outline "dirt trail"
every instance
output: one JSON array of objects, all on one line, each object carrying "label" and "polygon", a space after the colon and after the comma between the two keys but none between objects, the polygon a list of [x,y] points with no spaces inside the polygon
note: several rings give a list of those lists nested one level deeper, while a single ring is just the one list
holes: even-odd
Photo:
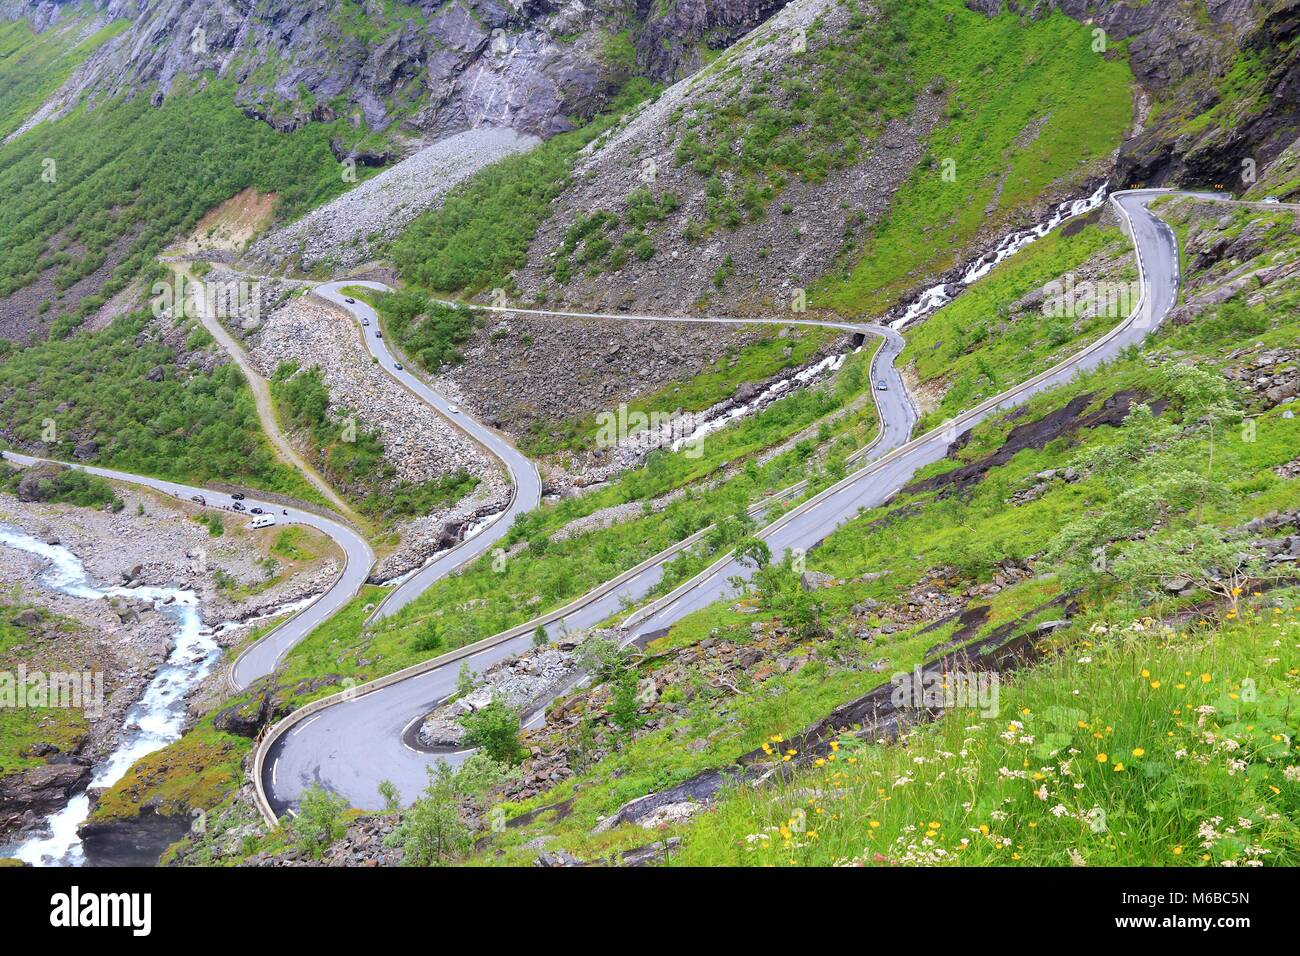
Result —
[{"label": "dirt trail", "polygon": [[[311,485],[319,491],[332,506],[354,523],[363,528],[368,525],[311,465],[301,456],[284,435],[277,417],[268,381],[259,372],[242,346],[206,307],[206,295],[195,296],[197,317],[204,327],[230,356],[244,375],[254,399],[260,423],[276,454],[284,463],[304,476]],[[203,284],[194,277],[187,263],[173,262],[168,264],[181,275],[187,283],[192,282],[202,289]]]}]

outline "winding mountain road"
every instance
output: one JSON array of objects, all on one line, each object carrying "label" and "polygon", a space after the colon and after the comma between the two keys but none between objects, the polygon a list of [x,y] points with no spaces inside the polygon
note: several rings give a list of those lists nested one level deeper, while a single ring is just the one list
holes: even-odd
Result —
[{"label": "winding mountain road", "polygon": [[[365,538],[345,522],[312,511],[248,497],[239,502],[245,508],[259,507],[276,516],[277,525],[300,524],[314,528],[329,536],[343,550],[345,561],[343,571],[332,586],[312,603],[250,646],[236,660],[230,671],[231,682],[240,689],[258,677],[271,672],[284,653],[350,600],[365,582],[374,561],[374,554]],[[198,497],[204,500],[204,507],[226,511],[235,516],[251,519],[250,513],[234,511],[235,498],[226,493],[89,465],[59,462],[3,450],[0,456],[16,464],[30,466],[46,463],[65,465],[99,477],[146,487],[185,501]]]},{"label": "winding mountain road", "polygon": [[[262,813],[273,818],[289,810],[302,790],[317,782],[344,796],[356,807],[378,808],[377,784],[386,778],[396,784],[407,802],[414,800],[426,783],[425,768],[438,756],[455,760],[460,755],[430,755],[417,743],[415,729],[422,717],[453,692],[461,660],[478,671],[531,646],[533,631],[539,624],[552,636],[593,626],[633,603],[640,602],[660,582],[665,566],[679,552],[703,536],[701,531],[562,608],[474,645],[326,701],[318,701],[289,717],[269,733],[257,759],[264,795]],[[866,461],[906,442],[918,417],[894,364],[905,343],[896,331],[881,325],[808,319],[690,318],[625,314],[562,312],[486,306],[485,311],[532,314],[555,318],[674,323],[803,325],[827,327],[883,340],[872,361],[870,381],[886,388],[871,390],[882,426],[872,444],[850,457],[850,464]],[[339,281],[317,291],[374,324],[374,310],[360,302],[347,303],[342,288],[364,284]],[[473,540],[473,554],[446,552],[458,565],[489,547],[488,535],[497,530],[496,540],[508,529],[509,519],[500,520]],[[394,360],[382,340],[367,336],[366,343],[391,372]],[[778,499],[795,496],[807,483],[803,482],[751,510],[760,518]],[[431,576],[417,583],[414,578],[397,590],[411,586],[405,604],[437,579]],[[417,395],[428,393],[446,414],[446,401],[409,374]],[[368,289],[383,290],[378,283],[364,283]]]},{"label": "winding mountain road", "polygon": [[[528,646],[529,632],[516,629],[466,649],[310,705],[282,720],[264,739],[255,756],[253,775],[262,814],[270,821],[289,810],[304,789],[317,783],[344,796],[354,807],[378,808],[378,782],[387,779],[396,784],[405,802],[412,802],[425,784],[426,768],[436,759],[458,760],[463,754],[429,755],[415,743],[414,733],[424,715],[454,691],[456,673],[463,659],[478,671]],[[778,518],[759,533],[776,555],[794,548],[810,549],[862,509],[884,504],[919,469],[945,456],[953,441],[976,424],[1116,357],[1124,348],[1141,341],[1161,323],[1176,302],[1179,284],[1178,249],[1174,233],[1147,208],[1147,202],[1166,191],[1140,190],[1113,194],[1111,200],[1130,231],[1138,259],[1142,293],[1135,311],[1107,335],[1055,367],[991,399],[916,440],[906,441],[913,418],[903,427],[894,404],[882,406],[882,437],[858,460],[871,463]],[[625,641],[659,633],[692,612],[727,595],[729,577],[749,573],[728,554],[698,576],[624,620]],[[612,614],[624,599],[646,594],[659,577],[662,560],[634,570],[546,620],[548,633],[588,626]],[[583,317],[645,320],[653,317],[569,313]],[[906,395],[899,384],[881,395]],[[864,327],[842,323],[856,332]]]},{"label": "winding mountain road", "polygon": [[381,332],[378,315],[371,306],[342,292],[345,287],[360,287],[379,292],[390,292],[391,288],[380,283],[365,281],[341,281],[324,284],[315,289],[315,294],[351,313],[359,323],[363,341],[382,369],[416,397],[437,410],[442,416],[485,448],[504,465],[512,485],[511,500],[506,510],[497,515],[488,526],[454,546],[441,552],[387,595],[376,611],[377,617],[387,617],[399,611],[439,580],[487,551],[506,534],[517,516],[538,506],[541,500],[542,483],[536,465],[500,433],[470,416],[398,362]]}]

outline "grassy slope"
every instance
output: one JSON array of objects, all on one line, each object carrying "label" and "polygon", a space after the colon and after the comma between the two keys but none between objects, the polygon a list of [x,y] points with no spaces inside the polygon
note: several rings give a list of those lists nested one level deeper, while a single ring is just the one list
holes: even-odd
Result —
[{"label": "grassy slope", "polygon": [[[899,13],[913,57],[911,72],[916,86],[946,91],[949,113],[929,142],[929,163],[923,162],[895,197],[892,212],[876,226],[847,274],[828,278],[818,287],[815,302],[844,311],[881,311],[916,284],[952,268],[976,233],[1007,220],[1053,185],[1076,183],[1117,146],[1131,121],[1130,72],[1123,59],[1093,53],[1090,29],[1057,13],[1028,23],[1008,13],[989,19],[956,0],[937,0],[902,6]],[[955,181],[944,181],[945,159],[955,160]],[[1036,137],[1027,135],[1040,122]]]},{"label": "grassy slope", "polygon": [[818,865],[838,863],[1062,866],[1072,864],[1142,866],[1246,864],[1294,865],[1300,857],[1300,787],[1282,773],[1296,759],[1290,742],[1297,731],[1300,595],[1292,591],[1265,602],[1235,621],[1214,621],[1178,634],[1122,619],[1001,691],[1000,719],[980,720],[959,713],[911,734],[906,748],[846,742],[830,761],[769,792],[731,794],[692,831],[677,864]]},{"label": "grassy slope", "polygon": [[[1068,863],[1068,848],[1081,847],[1091,861],[1130,864],[1178,861],[1172,848],[1183,846],[1187,863],[1201,860],[1194,829],[1213,814],[1262,820],[1256,839],[1293,862],[1300,850],[1294,825],[1264,816],[1293,813],[1297,785],[1277,779],[1288,760],[1271,735],[1296,733],[1294,642],[1280,655],[1274,622],[1295,628],[1295,615],[1271,607],[1296,608],[1297,595],[1283,591],[1253,601],[1240,617],[1143,642],[1132,633],[1098,639],[1087,631],[1092,622],[1125,623],[1145,614],[1120,581],[1095,584],[1083,615],[1061,638],[1071,655],[1006,689],[1000,718],[971,728],[968,713],[918,735],[915,747],[942,760],[936,767],[910,764],[917,749],[870,748],[851,755],[852,767],[824,767],[801,774],[785,788],[736,794],[694,826],[674,828],[686,841],[683,859],[696,863],[823,862],[881,852],[893,860],[938,862],[955,859],[920,856],[940,844],[952,855],[961,838],[971,838],[970,862]],[[1137,478],[1090,477],[1074,484],[1057,483],[1036,500],[1010,507],[1006,500],[1043,470],[1068,465],[1082,448],[1105,449],[1120,438],[1119,429],[1100,429],[1024,451],[957,496],[906,492],[836,531],[809,558],[809,566],[843,579],[888,569],[888,577],[822,590],[823,618],[842,643],[850,606],[869,598],[894,605],[935,568],[949,569],[926,586],[956,590],[989,578],[1004,560],[1043,554],[1061,528],[1088,513],[1106,513]],[[646,831],[627,826],[596,838],[588,834],[595,821],[629,799],[740,755],[773,735],[789,738],[837,704],[882,682],[946,637],[944,630],[919,636],[914,630],[880,638],[865,653],[887,660],[883,676],[823,652],[809,678],[776,678],[734,700],[706,692],[678,719],[541,797],[507,808],[510,815],[577,796],[563,822],[549,816],[495,840],[506,862],[530,858],[522,844],[544,832],[575,853],[591,856],[646,843]],[[1213,476],[1224,497],[1205,508],[1205,522],[1231,528],[1256,515],[1295,505],[1294,481],[1279,478],[1272,469],[1300,457],[1300,426],[1279,407],[1257,419],[1257,440],[1248,442],[1232,428],[1216,442]],[[1099,802],[1112,820],[1112,836],[1091,837],[1085,821],[1055,817],[1049,830],[1027,780],[998,780],[998,767],[1043,774],[1052,794],[1060,788],[1059,759],[1048,773],[1049,756],[1001,738],[1012,719],[1035,723],[1024,733],[1037,737],[1090,727],[1072,746],[1089,746],[1078,766],[1090,788],[1067,805],[1071,814]],[[1195,325],[1161,332],[1154,344],[1167,355],[1196,355],[1205,366],[1245,345],[1284,346],[1300,336],[1293,309],[1300,289],[1250,320],[1209,315]],[[1167,384],[1141,355],[1133,355],[1033,401],[1027,416],[983,424],[955,460],[940,461],[921,474],[939,474],[998,449],[1009,430],[1090,391],[1099,399],[1125,388],[1159,396]],[[1246,780],[1228,774],[1222,758],[1207,767],[1171,760],[1170,740],[1187,743],[1189,705],[1228,700],[1244,676],[1257,680],[1261,702],[1242,719],[1217,718],[1244,746],[1253,766]],[[679,623],[666,640],[680,647],[709,637],[745,643],[756,618],[719,604]],[[1040,565],[1038,577],[986,599],[992,611],[979,635],[1058,594],[1065,579]],[[795,806],[786,794],[837,788],[844,783],[844,799],[805,807],[820,836],[782,835]],[[1204,437],[1142,462],[1157,470],[1185,455],[1205,464]],[[959,762],[988,786],[954,792],[950,784]],[[1242,846],[1231,839],[1212,841],[1210,860],[1241,859]],[[1196,522],[1186,500],[1173,506],[1169,527]],[[908,768],[922,787],[887,789]],[[681,744],[696,737],[710,740],[704,759]],[[1063,728],[1059,706],[1070,703],[1084,711]],[[1184,671],[1211,674],[1210,683],[1196,687]],[[997,804],[1014,790],[1016,813]],[[1161,686],[1141,685],[1144,666]],[[1109,756],[1104,773],[1096,772],[1101,750]],[[852,777],[831,779],[826,775],[851,768]],[[968,736],[968,759],[954,759]],[[932,820],[941,839],[923,835]],[[1079,686],[1096,693],[1075,698]]]},{"label": "grassy slope", "polygon": [[0,24],[0,140],[12,133],[63,83],[77,66],[103,44],[129,27],[131,21],[123,19],[106,24],[83,39],[77,39],[89,25],[93,12],[88,3],[71,8],[73,15],[63,14],[58,24],[40,34],[35,34],[26,20],[21,19]]},{"label": "grassy slope", "polygon": [[[95,439],[99,444],[96,463],[130,472],[196,483],[225,480],[282,492],[315,502],[320,496],[299,476],[277,461],[260,430],[252,398],[241,375],[233,365],[222,365],[208,374],[179,364],[174,350],[148,333],[149,313],[120,318],[105,330],[44,342],[17,352],[0,365],[0,412],[9,425],[14,443],[29,447],[42,442],[46,421],[53,421],[58,440],[47,444],[46,456],[71,461],[77,440]],[[156,382],[148,374],[157,367],[164,371]]]},{"label": "grassy slope", "polygon": [[[989,397],[1054,365],[1101,335],[1124,318],[1103,315],[1077,320],[1072,317],[1048,318],[1037,311],[1008,323],[1009,306],[1021,297],[1082,266],[1095,254],[1127,248],[1127,241],[1117,229],[1089,226],[1069,236],[1058,230],[1008,260],[950,304],[905,330],[907,345],[900,358],[899,366],[913,365],[922,385],[944,383],[948,387],[938,408],[923,418],[918,430],[922,432]],[[1108,281],[1128,281],[1137,274],[1132,271],[1108,277]]]},{"label": "grassy slope", "polygon": [[[279,194],[278,216],[289,219],[343,192],[346,186],[328,146],[337,124],[313,124],[287,136],[245,116],[231,101],[232,87],[218,80],[196,94],[175,90],[160,109],[151,108],[146,97],[101,103],[91,112],[82,107],[57,122],[42,124],[0,149],[0,188],[8,198],[0,210],[0,231],[9,239],[0,253],[0,297],[26,286],[53,267],[58,293],[100,268],[112,253],[122,258],[104,287],[80,301],[57,301],[54,335],[67,335],[87,313],[152,266],[154,259],[175,236],[189,231],[205,212],[247,187]],[[48,158],[55,161],[53,183],[45,175]]]},{"label": "grassy slope", "polygon": [[[0,707],[0,779],[14,772],[42,765],[45,759],[22,755],[23,751],[32,744],[47,743],[55,745],[64,753],[74,752],[90,727],[83,710],[72,708]],[[26,666],[30,673],[62,671],[76,673],[98,669],[91,660],[71,659],[49,644],[34,646],[28,629],[13,623],[13,618],[24,609],[17,600],[21,595],[9,594],[0,606],[0,657],[8,667]],[[46,633],[70,635],[82,628],[78,623],[68,618],[57,618],[45,615],[39,627]],[[111,693],[111,688],[105,687],[105,694]]]}]

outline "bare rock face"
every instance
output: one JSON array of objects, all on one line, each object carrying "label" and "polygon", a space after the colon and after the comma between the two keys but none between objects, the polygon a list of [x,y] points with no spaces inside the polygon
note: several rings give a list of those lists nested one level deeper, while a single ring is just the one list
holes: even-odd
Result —
[{"label": "bare rock face", "polygon": [[[135,25],[97,51],[58,96],[61,109],[85,94],[147,93],[160,100],[180,78],[213,74],[238,84],[237,98],[249,114],[285,131],[312,121],[346,117],[375,131],[395,124],[437,136],[486,125],[509,127],[523,133],[548,137],[599,111],[622,79],[633,72],[668,82],[701,66],[701,50],[723,48],[784,5],[785,0],[690,0],[654,5],[626,0],[589,4],[576,0],[409,0],[398,9],[373,0],[346,7],[328,0],[267,0],[252,5],[228,0],[165,0],[149,4],[120,0],[93,0],[101,18],[131,18]],[[70,0],[0,0],[0,18],[26,17],[39,31],[74,13]]]},{"label": "bare rock face", "polygon": [[[1117,163],[1122,184],[1223,184],[1232,190],[1254,181],[1243,178],[1243,160],[1261,170],[1295,140],[1300,127],[1300,60],[1294,40],[1300,33],[1300,0],[1259,5],[1251,0],[1155,0],[1139,4],[1108,0],[967,0],[967,6],[991,15],[1006,9],[1037,16],[1055,10],[1104,30],[1110,43],[1128,42],[1129,61],[1141,86],[1169,104],[1152,124],[1124,145]],[[1240,54],[1258,58],[1255,109],[1233,109],[1241,104],[1221,103],[1223,78]],[[1190,134],[1183,128],[1186,118],[1223,106],[1221,118]]]},{"label": "bare rock face", "polygon": [[0,835],[10,834],[63,807],[71,796],[85,788],[91,777],[91,770],[88,762],[72,758],[56,757],[48,763],[0,780]]}]

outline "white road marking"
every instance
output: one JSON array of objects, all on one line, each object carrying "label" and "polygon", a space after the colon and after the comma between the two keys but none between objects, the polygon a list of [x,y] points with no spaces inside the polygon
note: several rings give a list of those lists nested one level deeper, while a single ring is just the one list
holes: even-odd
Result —
[{"label": "white road marking", "polygon": [[291,736],[296,736],[317,720],[324,716],[324,714],[320,713],[311,718],[300,725],[294,730]]}]

